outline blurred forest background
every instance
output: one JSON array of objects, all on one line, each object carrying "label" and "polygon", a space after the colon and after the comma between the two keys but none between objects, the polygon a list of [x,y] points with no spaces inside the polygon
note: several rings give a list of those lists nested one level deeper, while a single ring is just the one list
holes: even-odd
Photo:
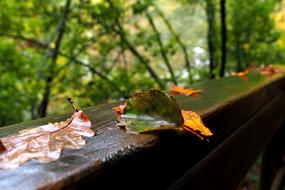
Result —
[{"label": "blurred forest background", "polygon": [[64,99],[69,96],[74,97],[77,104],[83,107],[89,106],[104,102],[109,102],[128,97],[132,93],[153,88],[167,89],[174,84],[185,86],[198,81],[227,76],[231,71],[241,71],[250,65],[271,64],[281,64],[285,62],[285,0],[153,0],[27,0],[23,1],[11,0],[0,0],[0,126],[46,116],[48,114],[62,113],[70,110],[69,106]]}]

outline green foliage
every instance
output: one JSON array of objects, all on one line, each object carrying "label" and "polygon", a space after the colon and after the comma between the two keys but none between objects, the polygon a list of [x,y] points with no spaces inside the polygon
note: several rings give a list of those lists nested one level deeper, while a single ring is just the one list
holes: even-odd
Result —
[{"label": "green foliage", "polygon": [[[0,1],[0,73],[0,125],[5,125],[33,118],[39,117],[45,95],[48,91],[48,114],[70,111],[69,105],[64,103],[66,96],[72,96],[81,107],[89,106],[102,102],[108,102],[128,97],[135,92],[143,91],[155,88],[168,88],[174,81],[183,86],[192,82],[208,79],[208,70],[207,33],[208,25],[205,8],[205,1],[193,0],[183,0],[179,1],[163,0],[73,0],[65,12],[65,6],[69,0],[29,0],[23,1],[9,0]],[[271,15],[278,4],[277,0],[264,1],[236,0],[227,0],[228,44],[228,58],[227,71],[231,71],[237,68],[242,69],[252,64],[264,64],[284,62],[284,53],[285,43],[280,43],[281,36],[276,30]],[[214,0],[216,20],[215,45],[218,52],[214,52],[218,63],[221,55],[219,49],[220,45],[219,16],[219,0]],[[60,36],[59,51],[55,53],[58,40]],[[215,72],[220,70],[217,64]],[[190,67],[186,66],[190,61]],[[64,20],[66,24],[62,26]]]},{"label": "green foliage", "polygon": [[228,28],[229,32],[229,39],[228,48],[230,55],[229,57],[231,62],[233,62],[232,67],[237,67],[236,70],[242,70],[250,65],[269,64],[284,61],[284,56],[281,61],[278,56],[280,49],[276,43],[280,36],[274,26],[274,22],[271,15],[275,7],[279,1],[277,0],[266,1],[266,3],[262,0],[251,1],[249,0],[230,0],[228,4],[229,8]]},{"label": "green foliage", "polygon": [[119,124],[126,127],[127,131],[134,133],[138,133],[166,129],[178,129],[181,127],[183,120],[180,108],[175,98],[162,91],[158,90],[149,90],[151,91],[141,93],[137,93],[130,98],[127,103],[126,111],[123,115],[118,118]]},{"label": "green foliage", "polygon": [[[30,80],[34,77],[35,71],[33,65],[35,66],[35,62],[26,55],[24,53],[20,53],[18,49],[16,44],[10,40],[0,40],[0,73],[1,71],[0,80],[0,118],[0,125],[18,122],[24,119],[27,114],[29,114],[29,110],[33,100],[34,96],[37,92],[37,88],[35,88],[37,85],[34,80]],[[18,68],[21,66],[21,69]]]}]

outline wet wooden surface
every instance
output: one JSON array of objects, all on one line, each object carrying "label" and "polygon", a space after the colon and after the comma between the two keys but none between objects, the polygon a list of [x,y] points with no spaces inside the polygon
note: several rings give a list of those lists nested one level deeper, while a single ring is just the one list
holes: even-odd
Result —
[{"label": "wet wooden surface", "polygon": [[[254,122],[260,115],[264,114],[263,110],[270,110],[278,116],[276,126],[285,118],[284,111],[284,101],[285,78],[280,73],[272,77],[265,77],[255,73],[250,73],[248,82],[235,76],[219,80],[208,81],[190,86],[203,89],[201,95],[193,97],[177,96],[181,108],[195,111],[201,114],[206,125],[213,131],[214,135],[208,143],[188,134],[178,134],[171,131],[166,131],[162,133],[138,135],[128,134],[115,125],[115,116],[111,109],[115,104],[106,104],[84,109],[91,120],[97,136],[86,139],[88,144],[81,150],[65,150],[59,160],[46,164],[42,164],[35,161],[31,161],[14,170],[0,170],[0,189],[61,189],[66,188],[70,189],[85,188],[106,189],[111,187],[130,189],[164,189],[168,187],[180,188],[186,185],[190,187],[198,187],[199,184],[187,183],[193,176],[193,172],[199,176],[203,163],[211,163],[212,155],[219,151],[224,152],[219,148],[232,141],[242,154],[242,146],[247,146],[242,140],[243,133],[238,132],[248,128],[246,123]],[[70,114],[54,116],[43,119],[0,128],[0,137],[15,133],[23,128],[35,127],[50,122],[65,120]],[[276,127],[269,125],[261,125],[261,133],[254,131],[258,130],[258,126],[249,129],[246,139],[257,137],[258,141],[247,149],[247,153],[257,145],[264,144]],[[228,167],[227,173],[236,172],[236,168]],[[240,140],[231,140],[237,133]],[[239,174],[238,179],[246,171],[246,167]],[[264,123],[276,116],[271,114]],[[220,160],[224,157],[213,157],[213,159]],[[202,177],[197,181],[203,183]],[[236,157],[228,157],[233,160]],[[246,163],[252,163],[252,159]]]},{"label": "wet wooden surface", "polygon": [[282,124],[285,118],[285,93],[283,92],[267,104],[256,114],[252,117],[237,130],[226,139],[216,148],[175,182],[171,187],[171,189],[185,189],[186,187],[191,188],[196,187],[193,189],[212,189],[227,190],[236,189],[248,170],[254,162],[274,133]]}]

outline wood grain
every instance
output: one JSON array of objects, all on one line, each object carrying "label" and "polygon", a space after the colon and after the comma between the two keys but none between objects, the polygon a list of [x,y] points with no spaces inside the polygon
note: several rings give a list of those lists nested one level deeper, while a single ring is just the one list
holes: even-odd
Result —
[{"label": "wood grain", "polygon": [[236,189],[248,170],[267,143],[272,138],[270,138],[281,125],[285,119],[285,93],[283,92],[267,104],[257,113],[226,139],[223,143],[218,146],[197,164],[187,172],[170,187],[170,189],[185,189],[186,187],[190,189],[209,189],[232,190]]},{"label": "wood grain", "polygon": [[[115,104],[100,105],[84,109],[91,120],[94,128],[98,134],[93,138],[87,138],[87,145],[81,150],[65,150],[59,160],[48,164],[41,164],[35,161],[31,161],[15,170],[0,170],[0,189],[40,189],[87,188],[105,189],[110,188],[141,189],[150,188],[164,189],[168,187],[219,146],[245,123],[284,91],[285,79],[282,74],[269,78],[264,77],[256,73],[251,73],[247,82],[237,77],[230,77],[219,80],[213,80],[195,84],[190,87],[204,90],[200,96],[191,97],[177,96],[181,108],[195,111],[200,113],[207,126],[215,133],[209,144],[189,134],[177,134],[171,131],[160,133],[137,135],[128,134],[115,125],[115,116],[111,109]],[[50,122],[65,120],[70,114],[63,114],[42,119],[0,128],[0,136],[5,136],[26,128],[38,126]]]}]

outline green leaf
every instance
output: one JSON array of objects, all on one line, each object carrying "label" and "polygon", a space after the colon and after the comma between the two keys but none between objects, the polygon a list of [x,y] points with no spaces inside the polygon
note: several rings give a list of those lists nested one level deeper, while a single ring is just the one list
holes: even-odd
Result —
[{"label": "green leaf", "polygon": [[159,90],[149,90],[151,91],[136,94],[128,100],[126,111],[118,120],[119,121],[118,125],[125,127],[128,132],[135,133],[139,133],[149,131],[168,129],[183,129],[179,127],[181,127],[183,120],[179,106],[176,100],[173,96],[169,95],[166,93]]}]

